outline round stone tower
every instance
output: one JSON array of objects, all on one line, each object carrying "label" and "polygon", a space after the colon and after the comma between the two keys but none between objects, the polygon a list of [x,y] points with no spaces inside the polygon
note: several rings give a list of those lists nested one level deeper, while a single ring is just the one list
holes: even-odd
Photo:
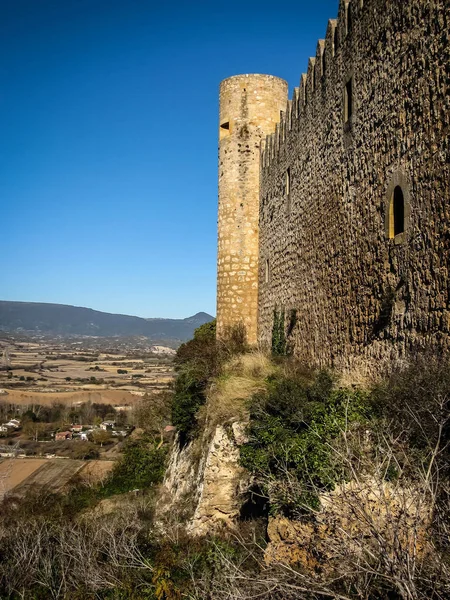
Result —
[{"label": "round stone tower", "polygon": [[217,310],[217,336],[223,336],[228,327],[241,323],[246,327],[247,339],[250,344],[255,344],[257,339],[258,283],[258,245],[260,154],[260,144],[266,135],[273,133],[280,118],[280,111],[287,109],[288,87],[286,81],[270,75],[250,74],[233,76],[222,81],[220,87],[219,156],[218,259]]}]

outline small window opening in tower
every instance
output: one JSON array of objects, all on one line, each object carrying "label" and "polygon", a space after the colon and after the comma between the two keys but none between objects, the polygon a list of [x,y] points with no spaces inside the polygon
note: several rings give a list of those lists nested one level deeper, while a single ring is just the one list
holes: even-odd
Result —
[{"label": "small window opening in tower", "polygon": [[221,139],[229,135],[230,133],[230,122],[228,121],[224,121],[226,122],[221,123],[220,128],[219,135],[220,133],[219,138]]},{"label": "small window opening in tower", "polygon": [[390,208],[390,219],[389,236],[391,239],[405,232],[405,208],[404,195],[401,187],[396,185],[391,199]]},{"label": "small window opening in tower", "polygon": [[322,54],[322,76],[324,76],[326,72],[326,60],[325,49]]},{"label": "small window opening in tower", "polygon": [[339,41],[338,36],[338,28],[339,27],[335,26],[334,33],[334,52],[335,54],[338,50],[338,45]]},{"label": "small window opening in tower", "polygon": [[344,122],[347,123],[351,119],[353,112],[353,80],[352,78],[348,80],[345,86],[345,95],[344,118]]},{"label": "small window opening in tower", "polygon": [[352,18],[351,5],[347,3],[346,8],[346,34],[348,35],[352,30]]},{"label": "small window opening in tower", "polygon": [[270,268],[269,259],[266,259],[265,264],[265,283],[269,283],[270,279]]}]

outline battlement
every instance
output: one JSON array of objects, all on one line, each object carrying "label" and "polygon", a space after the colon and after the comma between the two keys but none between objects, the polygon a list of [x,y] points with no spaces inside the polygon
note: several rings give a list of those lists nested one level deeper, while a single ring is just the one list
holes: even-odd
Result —
[{"label": "battlement", "polygon": [[447,84],[450,67],[449,43],[450,3],[445,0],[350,0],[340,1],[337,19],[328,22],[325,38],[317,43],[316,50],[289,101],[282,107],[276,130],[265,139],[260,158],[258,343],[270,345],[275,310],[296,315],[294,324],[285,324],[296,355],[308,364],[347,365],[354,359],[379,363],[384,358],[394,360],[422,348],[450,349],[450,288],[448,275],[450,227],[450,169],[448,164],[450,120]]},{"label": "battlement", "polygon": [[[309,121],[314,121],[316,104],[323,102],[323,98],[327,93],[329,86],[345,86],[347,74],[352,67],[354,60],[352,53],[353,39],[361,35],[369,21],[367,17],[373,13],[374,5],[380,4],[379,0],[340,0],[337,19],[329,19],[325,39],[318,40],[315,57],[309,57],[307,71],[301,75],[299,86],[295,88],[292,97],[288,102],[285,110],[280,112],[279,124],[275,132],[267,137],[261,149],[261,168],[267,168],[277,157],[280,148],[290,131],[305,128]],[[372,33],[367,29],[367,36]]]},{"label": "battlement", "polygon": [[270,347],[275,312],[296,317],[286,325],[290,346],[301,360],[310,365],[349,366],[353,360],[381,364],[382,359],[394,360],[425,347],[441,351],[450,349],[450,286],[448,266],[450,259],[450,184],[449,149],[450,114],[448,96],[450,3],[446,0],[340,0],[337,18],[328,21],[325,38],[320,40],[290,100],[285,82],[275,79],[255,80],[256,89],[249,90],[242,79],[223,84],[227,91],[221,95],[221,122],[227,130],[220,134],[218,312],[218,328],[241,321],[245,324],[251,341]]}]

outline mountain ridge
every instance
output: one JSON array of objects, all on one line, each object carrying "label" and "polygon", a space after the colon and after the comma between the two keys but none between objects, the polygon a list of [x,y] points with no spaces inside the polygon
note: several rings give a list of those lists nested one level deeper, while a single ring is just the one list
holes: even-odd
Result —
[{"label": "mountain ridge", "polygon": [[138,335],[148,337],[153,340],[163,340],[167,339],[185,341],[191,338],[196,327],[213,319],[208,313],[200,312],[184,319],[145,318],[117,313],[109,313],[85,307],[81,307],[65,304],[0,300],[0,331],[9,332],[29,332],[64,336],[77,335],[102,337]]}]

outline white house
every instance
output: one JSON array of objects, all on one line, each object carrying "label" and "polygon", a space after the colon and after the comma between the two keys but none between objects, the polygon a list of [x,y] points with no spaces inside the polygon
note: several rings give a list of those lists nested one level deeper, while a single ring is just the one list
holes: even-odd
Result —
[{"label": "white house", "polygon": [[104,430],[109,430],[116,426],[114,421],[105,421],[100,424],[100,428]]}]

